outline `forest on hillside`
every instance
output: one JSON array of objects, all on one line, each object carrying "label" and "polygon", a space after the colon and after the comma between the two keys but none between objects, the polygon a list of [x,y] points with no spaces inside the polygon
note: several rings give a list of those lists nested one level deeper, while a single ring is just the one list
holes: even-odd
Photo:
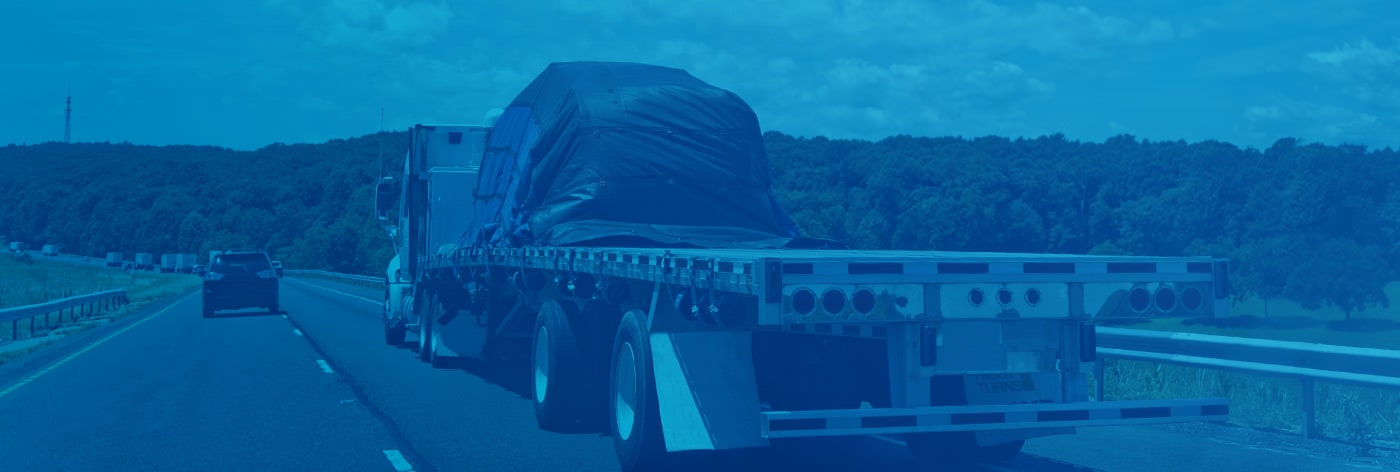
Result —
[{"label": "forest on hillside", "polygon": [[[1101,142],[1072,141],[1058,135],[1029,139],[895,136],[878,142],[796,137],[769,131],[765,138],[774,177],[774,192],[807,235],[840,240],[859,248],[1161,255],[1207,255],[1231,258],[1235,295],[1294,300],[1307,307],[1336,306],[1348,314],[1388,303],[1382,289],[1387,281],[1400,278],[1400,157],[1392,149],[1370,150],[1360,146],[1307,144],[1286,137],[1263,151],[1219,142],[1145,141],[1124,135]],[[134,145],[126,143],[46,144],[0,147],[0,237],[37,244],[60,243],[66,252],[97,256],[105,252],[198,252],[237,246],[264,247],[291,268],[312,268],[363,274],[379,274],[393,251],[372,217],[371,187],[380,174],[401,164],[408,133],[393,132],[317,144],[273,145],[245,153],[216,147]]]}]

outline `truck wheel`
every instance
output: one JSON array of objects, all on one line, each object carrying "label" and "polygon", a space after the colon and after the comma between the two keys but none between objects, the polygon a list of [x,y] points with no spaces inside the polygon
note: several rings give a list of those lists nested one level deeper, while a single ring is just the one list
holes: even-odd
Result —
[{"label": "truck wheel", "polygon": [[942,465],[952,463],[964,464],[971,463],[999,463],[1008,461],[1019,454],[1024,444],[1024,440],[1020,440],[986,446],[978,446],[974,434],[970,432],[958,432],[954,433],[929,433],[909,434],[905,436],[905,441],[912,455],[920,462],[931,465]]},{"label": "truck wheel", "polygon": [[622,470],[628,472],[665,469],[667,457],[658,409],[658,401],[652,372],[648,330],[643,321],[644,315],[638,310],[630,310],[620,320],[613,347],[609,397],[610,431]]},{"label": "truck wheel", "polygon": [[586,360],[570,321],[579,319],[572,310],[567,310],[558,302],[550,301],[544,303],[537,315],[532,342],[531,360],[532,370],[532,398],[538,424],[543,429],[554,431],[572,431],[584,414],[583,391],[586,386],[581,379]]}]

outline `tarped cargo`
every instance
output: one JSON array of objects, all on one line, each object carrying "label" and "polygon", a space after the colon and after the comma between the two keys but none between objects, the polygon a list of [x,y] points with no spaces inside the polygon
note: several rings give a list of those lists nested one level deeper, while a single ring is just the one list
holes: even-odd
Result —
[{"label": "tarped cargo", "polygon": [[799,235],[795,225],[771,194],[771,177],[756,114],[737,95],[708,84],[679,69],[633,63],[575,62],[551,64],[506,107],[492,130],[482,163],[474,210],[479,227],[463,241],[494,246],[548,245],[552,246],[711,247],[765,248],[786,246]]}]

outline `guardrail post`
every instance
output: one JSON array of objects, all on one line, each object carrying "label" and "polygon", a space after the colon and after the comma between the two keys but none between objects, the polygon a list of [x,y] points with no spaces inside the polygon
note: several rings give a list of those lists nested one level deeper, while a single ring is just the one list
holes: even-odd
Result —
[{"label": "guardrail post", "polygon": [[1304,421],[1302,426],[1304,438],[1310,439],[1315,436],[1315,389],[1313,380],[1309,379],[1301,379],[1301,406],[1303,410]]},{"label": "guardrail post", "polygon": [[[11,340],[18,340],[18,319],[12,321],[12,336]],[[32,326],[33,318],[31,318],[31,332],[32,330]]]}]

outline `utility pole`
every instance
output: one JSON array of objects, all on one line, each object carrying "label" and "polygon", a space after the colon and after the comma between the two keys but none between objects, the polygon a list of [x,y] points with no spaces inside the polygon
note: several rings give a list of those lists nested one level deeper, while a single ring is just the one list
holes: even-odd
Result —
[{"label": "utility pole", "polygon": [[71,111],[72,113],[71,104],[71,84],[68,84],[68,90],[65,111],[65,120],[64,141],[65,145],[71,142]]}]

